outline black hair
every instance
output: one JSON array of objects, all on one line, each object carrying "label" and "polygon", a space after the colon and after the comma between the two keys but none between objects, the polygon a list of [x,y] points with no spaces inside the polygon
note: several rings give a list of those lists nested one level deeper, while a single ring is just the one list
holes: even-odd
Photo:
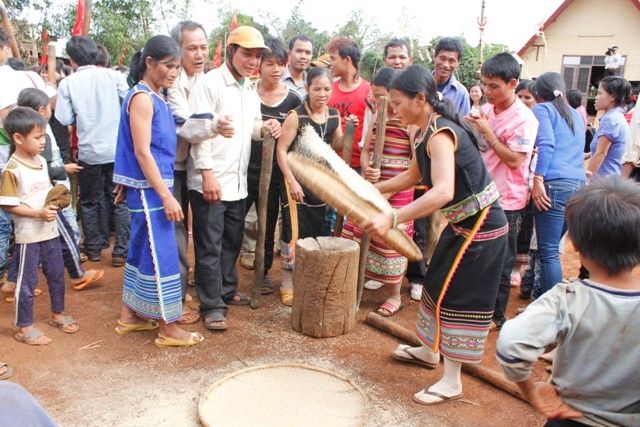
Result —
[{"label": "black hair", "polygon": [[518,62],[511,53],[503,52],[495,55],[487,59],[483,64],[481,70],[482,76],[490,78],[499,78],[508,84],[513,79],[518,79],[520,74],[520,66]]},{"label": "black hair", "polygon": [[198,29],[201,29],[207,39],[207,34],[204,28],[201,24],[191,20],[184,20],[177,23],[171,30],[170,35],[176,42],[182,48],[183,31],[194,31]]},{"label": "black hair", "polygon": [[[469,87],[469,91],[475,86],[479,87],[482,94],[480,100],[480,105],[483,105],[487,103],[486,94],[485,96],[485,91],[481,82],[476,82]],[[470,97],[469,99],[471,108],[472,106],[473,108],[474,102]]]},{"label": "black hair", "polygon": [[461,62],[463,54],[463,47],[462,42],[457,38],[449,37],[445,37],[440,39],[437,44],[435,48],[435,56],[437,56],[439,52],[443,51],[458,52],[458,61]]},{"label": "black hair", "polygon": [[2,48],[6,46],[10,46],[11,42],[11,38],[7,32],[5,30],[1,29],[0,30],[0,48]]},{"label": "black hair", "polygon": [[403,39],[393,37],[384,47],[383,56],[383,58],[386,58],[388,53],[389,48],[394,47],[403,47],[407,49],[407,52],[410,58],[412,54],[411,49],[411,48],[407,41]]},{"label": "black hair", "polygon": [[107,68],[111,68],[111,57],[108,51],[105,46],[101,45],[97,45],[98,53],[97,57],[96,58],[96,64],[97,66],[101,66]]},{"label": "black hair", "polygon": [[389,91],[389,85],[394,76],[398,73],[394,68],[388,67],[384,67],[379,70],[373,78],[371,82],[371,85],[379,86],[384,87]]},{"label": "black hair", "polygon": [[524,90],[529,90],[529,84],[532,83],[532,80],[528,79],[520,79],[519,82],[515,88],[515,93],[517,94],[519,91]]},{"label": "black hair", "polygon": [[181,56],[181,51],[176,41],[171,37],[163,35],[158,35],[150,38],[142,49],[133,55],[131,62],[129,72],[127,79],[128,83],[132,86],[138,83],[144,76],[147,69],[146,58],[151,58],[155,61],[159,61],[167,57],[179,59]]},{"label": "black hair", "polygon": [[614,97],[614,101],[616,106],[620,106],[624,104],[626,99],[630,96],[631,92],[631,86],[629,82],[625,79],[621,77],[617,76],[606,76],[600,81],[600,85],[602,86],[605,91]]},{"label": "black hair", "polygon": [[25,88],[19,93],[17,101],[17,105],[21,107],[26,107],[31,108],[37,111],[40,107],[45,107],[50,104],[50,99],[48,95],[43,91],[39,89],[33,88]]},{"label": "black hair", "polygon": [[627,180],[614,175],[603,177],[596,177],[574,194],[568,202],[565,211],[569,236],[576,250],[583,256],[603,267],[611,275],[631,270],[640,263],[640,233],[635,232],[640,229],[640,187],[634,180]]},{"label": "black hair", "polygon": [[561,116],[566,122],[575,134],[575,125],[571,113],[569,105],[564,101],[563,97],[566,90],[564,81],[561,75],[556,72],[547,72],[540,75],[535,82],[535,95],[540,102],[551,102]]},{"label": "black hair", "polygon": [[361,57],[361,51],[356,42],[347,37],[343,36],[338,36],[328,42],[327,47],[328,51],[336,50],[341,58],[349,57],[356,71],[356,76],[353,78],[357,77],[358,72],[359,68],[359,64]]},{"label": "black hair", "polygon": [[265,39],[265,44],[270,50],[265,49],[263,52],[262,60],[273,57],[278,61],[286,65],[289,57],[288,52],[284,44],[279,38],[270,37]]},{"label": "black hair", "polygon": [[312,40],[307,36],[305,35],[299,34],[290,39],[288,46],[289,51],[291,51],[297,41],[307,42],[311,42],[313,46],[313,44]]},{"label": "black hair", "polygon": [[465,120],[460,117],[454,104],[447,98],[443,97],[440,100],[440,95],[437,90],[437,85],[434,78],[429,70],[423,66],[418,64],[414,64],[400,71],[392,80],[389,87],[403,93],[413,100],[420,92],[424,95],[427,101],[433,108],[435,112],[452,121],[463,128],[469,135],[474,145],[479,148],[477,131]]},{"label": "black hair", "polygon": [[16,71],[25,71],[28,69],[27,68],[24,62],[18,58],[12,57],[11,57],[7,59],[6,64]]},{"label": "black hair", "polygon": [[[306,85],[310,87],[315,79],[323,76],[328,78],[330,82],[333,82],[333,77],[331,72],[328,67],[313,67],[308,71],[306,78]],[[308,105],[310,101],[308,94],[304,100]]]},{"label": "black hair", "polygon": [[78,66],[95,65],[98,57],[98,48],[96,43],[88,37],[84,36],[72,36],[66,44],[66,52],[72,61],[73,60]]},{"label": "black hair", "polygon": [[[64,74],[64,68],[65,66],[62,60],[58,59],[56,59],[55,66],[56,72],[58,72],[60,74]],[[44,69],[48,71],[48,63],[45,63],[42,67],[38,67],[40,71],[41,70]]]},{"label": "black hair", "polygon": [[582,105],[582,93],[580,90],[576,89],[569,89],[566,93],[566,99],[568,103],[571,107],[575,109]]},{"label": "black hair", "polygon": [[36,128],[41,129],[46,129],[47,123],[46,118],[32,108],[24,107],[16,107],[10,111],[3,121],[3,126],[6,133],[11,140],[12,144],[15,144],[14,135],[18,134],[22,136],[26,136]]}]

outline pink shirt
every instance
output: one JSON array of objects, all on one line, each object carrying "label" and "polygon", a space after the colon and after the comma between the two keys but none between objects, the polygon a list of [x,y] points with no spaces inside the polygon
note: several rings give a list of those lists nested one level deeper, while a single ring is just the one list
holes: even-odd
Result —
[{"label": "pink shirt", "polygon": [[[493,105],[486,104],[481,107],[481,111],[487,116],[489,124],[500,143],[506,144],[512,151],[526,153],[526,157],[517,169],[511,169],[503,162],[493,150],[489,149],[481,154],[488,171],[494,180],[499,191],[500,195],[499,203],[504,210],[516,210],[523,209],[527,203],[529,168],[530,162],[538,127],[538,122],[531,110],[516,97],[515,102],[506,110],[496,116]],[[487,141],[488,144],[495,141]]]}]

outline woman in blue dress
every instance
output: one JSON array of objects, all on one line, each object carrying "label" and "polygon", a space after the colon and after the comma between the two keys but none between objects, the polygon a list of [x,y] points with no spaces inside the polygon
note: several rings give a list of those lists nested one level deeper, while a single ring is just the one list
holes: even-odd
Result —
[{"label": "woman in blue dress", "polygon": [[631,93],[631,85],[626,79],[616,76],[607,76],[600,81],[595,101],[595,108],[599,111],[603,111],[604,115],[600,119],[598,127],[590,146],[590,157],[586,172],[588,180],[595,176],[620,175],[622,170],[622,156],[625,150],[628,126],[627,122],[623,115],[622,106]]},{"label": "woman in blue dress", "polygon": [[169,36],[153,36],[142,50],[134,55],[130,69],[130,82],[134,84],[123,103],[114,166],[114,182],[126,191],[126,200],[131,216],[131,239],[125,267],[121,313],[115,333],[122,334],[159,328],[159,333],[153,344],[159,347],[190,346],[202,342],[204,338],[200,333],[182,330],[176,322],[182,314],[181,289],[178,255],[173,222],[183,220],[182,208],[172,193],[176,138],[176,131],[170,105],[160,91],[173,85],[179,71],[181,55],[178,45]]}]

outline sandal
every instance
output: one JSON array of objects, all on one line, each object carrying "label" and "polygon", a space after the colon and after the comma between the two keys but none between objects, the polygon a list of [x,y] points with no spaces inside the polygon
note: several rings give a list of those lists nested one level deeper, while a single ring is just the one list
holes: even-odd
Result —
[{"label": "sandal", "polygon": [[200,333],[196,332],[191,332],[189,340],[182,340],[170,337],[164,335],[159,333],[157,338],[154,341],[154,345],[161,348],[170,347],[189,347],[203,342],[204,338]]},{"label": "sandal", "polygon": [[410,363],[419,365],[425,367],[429,369],[436,369],[439,364],[437,363],[431,363],[422,359],[418,358],[414,353],[410,351],[412,347],[406,345],[400,344],[392,353],[392,357],[397,360],[406,363]]},{"label": "sandal", "polygon": [[244,306],[250,304],[250,300],[248,296],[244,293],[236,292],[236,293],[230,300],[226,302],[227,305]]},{"label": "sandal", "polygon": [[271,295],[274,291],[274,287],[272,282],[268,277],[264,277],[262,286],[261,291],[261,295]]},{"label": "sandal", "polygon": [[134,332],[141,331],[156,330],[159,326],[156,320],[151,320],[145,323],[132,323],[130,324],[122,322],[118,319],[118,325],[115,329],[116,334],[125,335]]},{"label": "sandal", "polygon": [[56,327],[62,331],[69,334],[76,333],[79,329],[79,324],[72,317],[67,315],[57,320],[53,319],[49,321],[49,325]]},{"label": "sandal", "polygon": [[280,293],[281,299],[282,304],[289,307],[292,307],[293,303],[293,289],[280,289]]},{"label": "sandal", "polygon": [[73,289],[78,291],[83,289],[92,284],[101,280],[104,275],[104,270],[86,270],[83,276],[77,279],[73,279],[77,282],[70,281],[71,286],[72,284]]},{"label": "sandal", "polygon": [[[8,303],[14,303],[15,301],[15,291],[5,292],[4,290],[3,292],[12,294],[9,296],[5,297],[5,302]],[[34,290],[34,296],[38,296],[41,295],[42,291],[41,289],[37,288],[35,289]]]},{"label": "sandal", "polygon": [[195,323],[200,319],[200,314],[199,312],[190,310],[189,307],[184,306],[181,317],[175,322],[182,325],[187,325]]},{"label": "sandal", "polygon": [[0,380],[5,380],[12,376],[13,372],[13,369],[8,365],[6,363],[0,362],[0,369],[2,368],[6,368],[6,370],[1,374],[0,375]]},{"label": "sandal", "polygon": [[[376,312],[379,315],[383,317],[390,317],[396,314],[399,310],[403,308],[404,306],[400,299],[396,298],[390,297],[380,306]],[[400,304],[395,305],[392,301],[396,301]]]},{"label": "sandal", "polygon": [[39,329],[33,328],[28,331],[21,334],[19,332],[14,335],[14,338],[18,341],[30,345],[38,346],[39,345],[48,345],[53,341],[48,337],[41,331]]},{"label": "sandal", "polygon": [[227,330],[229,326],[227,321],[225,317],[222,313],[218,312],[214,312],[204,316],[204,327],[209,330],[218,331]]}]

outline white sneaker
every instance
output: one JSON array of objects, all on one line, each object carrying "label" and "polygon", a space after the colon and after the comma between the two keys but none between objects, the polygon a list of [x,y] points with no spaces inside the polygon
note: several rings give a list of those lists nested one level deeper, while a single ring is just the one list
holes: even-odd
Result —
[{"label": "white sneaker", "polygon": [[421,284],[415,283],[411,283],[411,288],[410,295],[411,299],[418,301],[422,300],[421,299],[422,290],[423,286]]},{"label": "white sneaker", "polygon": [[377,290],[384,286],[383,283],[373,280],[369,280],[364,284],[364,288],[370,290]]}]

